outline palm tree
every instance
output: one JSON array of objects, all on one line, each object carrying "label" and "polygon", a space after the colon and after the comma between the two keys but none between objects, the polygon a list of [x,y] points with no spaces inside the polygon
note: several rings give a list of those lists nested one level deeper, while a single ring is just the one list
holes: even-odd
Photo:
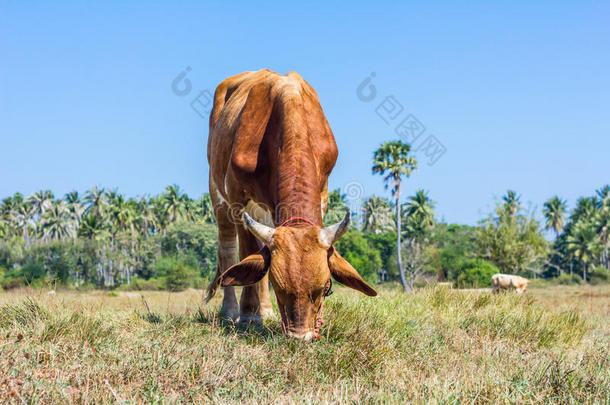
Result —
[{"label": "palm tree", "polygon": [[576,206],[571,216],[571,220],[575,223],[581,220],[589,221],[593,220],[597,213],[599,205],[599,200],[595,197],[582,197],[577,200]]},{"label": "palm tree", "polygon": [[28,203],[24,201],[14,201],[13,207],[9,214],[9,221],[13,226],[21,231],[24,240],[26,244],[26,246],[29,245],[30,240],[29,235],[29,229],[34,227],[31,210]]},{"label": "palm tree", "polygon": [[407,217],[417,219],[418,223],[425,227],[429,227],[433,225],[435,221],[434,218],[435,214],[434,209],[435,202],[432,201],[424,190],[417,190],[414,196],[409,197],[405,211]]},{"label": "palm tree", "polygon": [[149,197],[142,197],[136,204],[135,211],[136,209],[136,220],[139,232],[143,236],[148,236],[154,234],[157,224],[157,217],[154,211],[152,201]]},{"label": "palm tree", "polygon": [[66,200],[66,203],[71,204],[80,203],[81,201],[80,196],[78,191],[74,190],[65,194],[64,199],[65,202]]},{"label": "palm tree", "polygon": [[8,239],[10,235],[10,230],[9,225],[0,215],[0,240]]},{"label": "palm tree", "polygon": [[45,212],[47,210],[51,207],[54,197],[53,193],[49,190],[43,191],[41,190],[36,192],[28,198],[28,202],[31,208],[33,215],[38,217],[42,216]]},{"label": "palm tree", "polygon": [[566,217],[567,205],[566,201],[561,199],[557,196],[554,196],[544,203],[544,206],[542,212],[545,218],[546,222],[545,226],[547,230],[553,229],[556,235],[557,236],[564,225],[564,221]]},{"label": "palm tree", "polygon": [[510,218],[514,217],[521,207],[520,196],[518,196],[516,192],[512,190],[508,190],[506,195],[501,198],[504,202],[504,210]]},{"label": "palm tree", "polygon": [[164,206],[163,195],[159,195],[151,198],[151,209],[153,210],[155,217],[155,221],[156,227],[158,231],[163,232],[169,223],[167,210],[165,212]]},{"label": "palm tree", "polygon": [[106,195],[104,188],[98,188],[97,186],[93,186],[91,190],[88,190],[85,194],[84,202],[87,206],[87,212],[97,216],[99,220],[104,219],[105,211],[107,206]]},{"label": "palm tree", "polygon": [[101,261],[97,262],[98,270],[98,280],[103,279],[106,286],[111,276],[107,273],[107,262],[106,241],[109,235],[106,222],[102,220],[99,216],[93,213],[90,213],[83,218],[79,231],[80,236],[87,238],[93,243],[97,251],[101,251]]},{"label": "palm tree", "polygon": [[56,240],[61,241],[73,236],[74,229],[71,222],[71,215],[67,205],[64,201],[60,201],[54,203],[43,215],[41,219],[43,232],[45,237],[51,240]]},{"label": "palm tree", "polygon": [[[12,196],[10,196],[3,199],[0,205],[0,218],[4,220],[5,237],[12,236],[17,236],[21,233],[23,236],[26,243],[27,243],[27,238],[22,232],[23,229],[16,224],[20,222],[17,218],[17,213],[22,205],[26,205],[21,211],[27,217],[29,217],[29,209],[25,200],[21,193],[16,193]],[[27,232],[27,223],[25,229]]]},{"label": "palm tree", "polygon": [[168,223],[172,223],[176,221],[184,216],[185,196],[180,190],[179,186],[175,184],[166,187],[166,191],[161,197],[162,205],[162,209],[165,214],[167,218]]},{"label": "palm tree", "polygon": [[408,198],[409,201],[405,204],[405,217],[404,225],[402,230],[406,235],[410,243],[416,240],[421,239],[426,236],[427,232],[435,223],[435,214],[434,207],[436,203],[432,201],[424,190],[418,190],[414,195]]},{"label": "palm tree", "polygon": [[[69,212],[71,233],[72,237],[74,262],[77,263],[77,252],[76,245],[78,236],[78,232],[84,214],[86,210],[85,206],[81,202],[79,191],[74,190],[64,194],[64,202],[65,200]],[[76,285],[76,278],[79,273],[75,271],[73,274],[73,281]]]},{"label": "palm tree", "polygon": [[183,202],[183,214],[182,218],[185,220],[189,222],[195,222],[197,214],[197,204],[199,203],[190,199],[184,199]]},{"label": "palm tree", "polygon": [[121,232],[126,230],[129,226],[129,217],[130,213],[128,207],[128,205],[123,195],[119,193],[115,190],[111,190],[108,194],[108,201],[109,207],[108,211],[109,217],[113,225],[113,230],[116,232]]},{"label": "palm tree", "polygon": [[384,176],[384,183],[386,189],[390,187],[394,198],[396,210],[397,247],[397,260],[401,283],[404,291],[407,289],[407,285],[402,264],[401,251],[400,247],[401,245],[401,208],[400,199],[402,176],[409,177],[412,171],[417,169],[417,162],[414,157],[408,155],[411,149],[410,145],[399,141],[384,142],[374,153],[373,160],[372,173]]},{"label": "palm tree", "polygon": [[601,206],[594,222],[598,236],[598,237],[602,244],[602,258],[601,262],[605,265],[606,268],[610,268],[609,254],[608,254],[610,246],[610,199],[604,198]]},{"label": "palm tree", "polygon": [[77,191],[73,191],[66,194],[64,198],[66,202],[67,208],[70,214],[71,226],[73,230],[72,234],[74,242],[76,242],[78,231],[79,226],[83,216],[86,210],[85,206],[81,204],[79,195]]},{"label": "palm tree", "polygon": [[5,197],[0,204],[0,217],[6,219],[9,217],[10,212],[13,208],[13,197]]},{"label": "palm tree", "polygon": [[0,205],[0,214],[4,219],[8,219],[10,215],[11,211],[15,209],[26,202],[23,195],[17,192],[12,196],[7,197],[3,199]]},{"label": "palm tree", "polygon": [[105,224],[94,214],[87,214],[83,219],[80,226],[79,231],[79,235],[88,239],[93,240],[103,240],[108,234]]},{"label": "palm tree", "polygon": [[[42,191],[41,190],[36,192],[28,198],[28,202],[33,220],[31,224],[35,227],[34,232],[35,241],[37,241],[38,237],[39,224],[40,220],[46,211],[51,208],[53,201],[54,197],[53,193],[49,190]],[[45,237],[43,233],[43,241]]]},{"label": "palm tree", "polygon": [[406,270],[408,291],[412,291],[414,282],[421,275],[425,268],[425,256],[426,240],[435,221],[434,203],[423,190],[418,190],[413,196],[409,197],[408,201],[405,205],[405,219],[402,231],[405,235],[406,239],[405,247],[408,253],[405,266]]},{"label": "palm tree", "polygon": [[326,208],[326,212],[324,216],[324,225],[328,225],[339,222],[344,217],[345,213],[349,208],[346,199],[346,194],[341,193],[340,189],[336,189],[328,193],[328,196]]},{"label": "palm tree", "polygon": [[[110,251],[106,261],[108,265],[107,278],[106,276],[107,285],[114,285],[114,273],[117,268],[124,278],[126,267],[124,264],[120,238],[126,233],[131,243],[131,252],[135,251],[135,239],[134,216],[130,206],[130,202],[125,200],[124,196],[115,189],[107,192],[106,195],[108,206],[107,211],[110,235]],[[126,278],[129,280],[129,273]]]},{"label": "palm tree", "polygon": [[610,204],[610,185],[607,185],[607,184],[600,188],[600,189],[596,190],[596,193],[599,198],[599,208],[600,208],[607,204]]},{"label": "palm tree", "polygon": [[200,208],[199,217],[200,221],[207,223],[215,223],[215,219],[214,215],[213,204],[211,199],[209,193],[204,193],[200,200]]},{"label": "palm tree", "polygon": [[586,276],[588,264],[596,257],[599,247],[599,243],[595,228],[589,221],[581,220],[575,224],[567,238],[566,242],[566,246],[571,255],[579,259],[583,266],[583,280],[586,281]]},{"label": "palm tree", "polygon": [[394,224],[391,217],[392,215],[392,210],[391,205],[387,199],[373,195],[364,201],[361,208],[363,220],[362,229],[365,232],[369,232],[377,234],[394,230]]}]

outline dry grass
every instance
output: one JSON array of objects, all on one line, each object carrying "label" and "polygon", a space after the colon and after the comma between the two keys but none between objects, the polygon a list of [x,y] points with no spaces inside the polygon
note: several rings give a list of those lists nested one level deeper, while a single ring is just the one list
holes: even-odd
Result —
[{"label": "dry grass", "polygon": [[121,293],[116,298],[100,291],[91,293],[27,291],[0,293],[0,397],[19,403],[203,402],[290,403],[372,402],[493,403],[607,403],[610,399],[609,345],[610,339],[610,286],[600,287],[558,287],[528,291],[526,295],[478,293],[429,288],[407,297],[392,288],[383,288],[379,297],[371,299],[340,288],[327,300],[322,340],[308,344],[284,340],[279,320],[268,320],[265,325],[246,328],[219,321],[215,313],[219,303],[217,297],[210,307],[201,308],[202,296],[198,290],[181,293],[145,292],[147,309],[139,293]]}]

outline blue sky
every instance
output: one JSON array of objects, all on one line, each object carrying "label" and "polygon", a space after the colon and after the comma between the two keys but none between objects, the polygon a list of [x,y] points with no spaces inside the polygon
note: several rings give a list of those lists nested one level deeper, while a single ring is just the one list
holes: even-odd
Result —
[{"label": "blue sky", "polygon": [[[418,142],[433,134],[447,151],[431,166],[420,149],[420,167],[405,184],[407,195],[423,187],[437,203],[439,217],[452,222],[473,224],[492,209],[493,203],[510,188],[520,192],[524,201],[540,208],[545,199],[557,193],[571,203],[610,181],[610,28],[610,6],[601,2],[509,2],[493,5],[488,2],[417,4],[313,2],[305,6],[277,4],[174,2],[53,2],[1,1],[0,6],[0,198],[19,191],[25,194],[49,188],[58,196],[74,188],[83,191],[93,185],[116,187],[128,196],[159,193],[167,184],[176,183],[193,196],[207,191],[207,167],[205,147],[208,134],[207,119],[201,118],[189,105],[204,89],[212,92],[220,80],[243,71],[267,68],[279,72],[298,71],[317,91],[341,152],[329,185],[334,188],[357,182],[365,193],[386,195],[380,177],[370,175],[372,151],[384,141],[396,139],[395,124],[411,113],[427,128]],[[403,106],[403,112],[389,125],[375,111],[387,95]],[[171,91],[172,80],[188,66],[192,92],[181,98]],[[357,86],[373,72],[377,97],[365,103],[356,96]]]}]

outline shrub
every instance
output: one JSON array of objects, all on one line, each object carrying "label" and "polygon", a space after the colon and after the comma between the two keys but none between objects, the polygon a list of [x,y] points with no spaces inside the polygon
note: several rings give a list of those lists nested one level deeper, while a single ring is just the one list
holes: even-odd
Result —
[{"label": "shrub", "polygon": [[335,243],[335,247],[340,254],[357,270],[362,277],[370,283],[375,283],[377,279],[377,271],[381,268],[382,264],[381,257],[379,251],[372,247],[359,230],[350,230],[341,238]]},{"label": "shrub", "polygon": [[[154,289],[158,289],[157,287],[161,286],[161,289],[167,289],[173,291],[181,291],[195,285],[202,285],[203,281],[195,281],[199,278],[196,271],[197,261],[188,256],[183,256],[179,258],[169,257],[165,256],[158,259],[153,265],[154,271],[154,278],[150,280],[158,279],[153,284]],[[137,285],[135,289],[140,289]],[[140,286],[145,286],[146,283]],[[143,289],[150,289],[148,288],[140,288]]]},{"label": "shrub", "polygon": [[150,279],[134,278],[129,285],[125,284],[121,285],[117,290],[121,291],[126,290],[133,290],[140,291],[144,290],[151,291],[160,291],[166,289],[166,283],[165,278],[152,278]]},{"label": "shrub", "polygon": [[96,288],[95,284],[94,284],[86,282],[77,286],[69,285],[68,284],[68,288],[72,288],[80,292],[87,292],[95,290]]},{"label": "shrub", "polygon": [[596,267],[590,272],[589,279],[590,284],[595,285],[605,284],[610,282],[610,271],[607,269],[599,266]]},{"label": "shrub", "polygon": [[459,287],[487,287],[491,286],[491,277],[495,274],[499,272],[498,268],[492,263],[482,259],[467,259],[461,263],[457,280]]},{"label": "shrub", "polygon": [[27,264],[21,268],[19,272],[20,272],[21,276],[25,278],[30,283],[36,279],[40,279],[45,277],[46,273],[45,269],[40,265],[32,263],[33,264]]},{"label": "shrub", "polygon": [[364,233],[364,236],[371,247],[379,252],[381,261],[381,267],[388,272],[389,276],[394,279],[398,279],[398,271],[396,255],[396,232],[386,232],[380,234],[368,233]]},{"label": "shrub", "polygon": [[41,265],[33,263],[31,264],[27,264],[19,268],[6,271],[2,277],[0,277],[0,286],[5,290],[22,287],[28,285],[32,287],[42,287],[46,278],[46,271]]},{"label": "shrub", "polygon": [[192,280],[192,284],[191,287],[197,289],[205,289],[211,280],[208,280],[201,277],[196,277]]},{"label": "shrub", "polygon": [[171,268],[176,264],[177,260],[172,257],[163,256],[158,259],[154,262],[152,266],[153,270],[152,277],[150,278],[163,278],[171,272]]},{"label": "shrub", "polygon": [[440,223],[435,225],[432,237],[432,241],[438,248],[438,259],[440,267],[437,272],[440,280],[445,280],[456,281],[459,274],[459,270],[463,260],[465,260],[471,257],[476,248],[476,232],[477,228],[465,225],[460,225]]},{"label": "shrub", "polygon": [[171,268],[169,272],[166,277],[166,286],[168,290],[173,291],[182,291],[191,286],[193,281],[195,277],[195,273],[194,269],[183,262],[176,262]]},{"label": "shrub", "polygon": [[423,277],[421,276],[417,278],[413,284],[414,287],[419,288],[424,288],[429,285],[425,277]]},{"label": "shrub", "polygon": [[561,285],[577,285],[582,283],[582,278],[577,274],[561,274],[557,279],[557,283]]},{"label": "shrub", "polygon": [[170,225],[166,230],[165,235],[160,238],[160,242],[162,254],[168,256],[192,256],[196,263],[190,266],[199,269],[201,277],[213,277],[216,267],[217,242],[218,238],[216,225],[208,224],[185,222],[177,222]]},{"label": "shrub", "polygon": [[27,284],[26,279],[20,276],[16,277],[12,277],[8,276],[10,277],[4,277],[1,281],[1,287],[5,290],[7,290],[21,287],[26,285]]},{"label": "shrub", "polygon": [[69,280],[70,274],[70,270],[76,268],[76,260],[68,245],[57,242],[46,247],[47,254],[46,255],[46,260],[44,261],[45,267],[53,278],[61,283],[65,284]]}]

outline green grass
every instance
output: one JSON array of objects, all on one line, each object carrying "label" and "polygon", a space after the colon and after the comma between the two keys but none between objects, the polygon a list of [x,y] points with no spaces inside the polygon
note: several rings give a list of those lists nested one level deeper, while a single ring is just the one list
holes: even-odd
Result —
[{"label": "green grass", "polygon": [[202,307],[202,291],[190,290],[182,293],[152,292],[122,292],[115,296],[99,291],[87,293],[63,292],[48,296],[44,291],[24,290],[0,294],[0,396],[16,403],[57,403],[168,402],[324,403],[335,402],[396,403],[400,402],[467,403],[607,403],[610,399],[610,365],[608,349],[610,338],[610,287],[557,287],[530,290],[524,295],[451,290],[444,288],[427,288],[407,297],[392,287],[382,288],[379,297],[371,299],[341,288],[325,302],[325,323],[321,330],[324,339],[308,344],[283,339],[279,319],[268,320],[262,325],[245,327],[218,319],[219,296],[207,307]]}]

